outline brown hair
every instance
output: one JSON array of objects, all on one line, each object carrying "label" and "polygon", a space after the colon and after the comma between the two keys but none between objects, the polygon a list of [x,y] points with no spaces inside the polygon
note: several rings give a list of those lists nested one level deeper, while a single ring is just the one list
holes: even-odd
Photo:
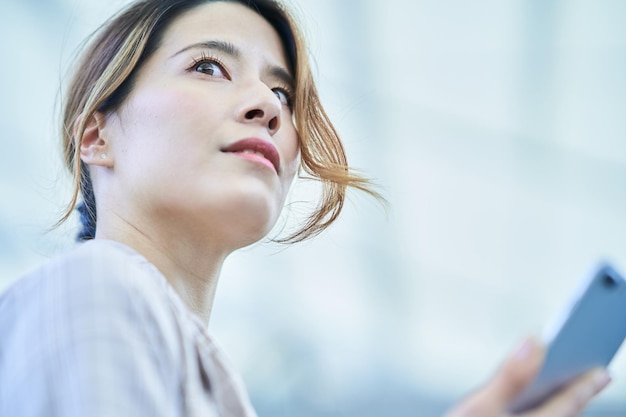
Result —
[{"label": "brown hair", "polygon": [[[63,108],[62,135],[65,162],[73,176],[74,184],[72,197],[58,225],[67,220],[77,206],[83,228],[78,237],[79,241],[95,238],[96,216],[95,198],[87,166],[80,160],[80,142],[85,130],[87,121],[97,112],[113,111],[121,105],[132,89],[135,73],[159,46],[166,28],[181,14],[197,6],[213,1],[234,1],[255,10],[271,24],[280,36],[296,83],[294,118],[300,141],[302,170],[322,184],[321,200],[300,229],[277,241],[286,243],[302,241],[320,233],[336,220],[342,210],[348,185],[381,199],[368,180],[350,171],[342,142],[321,104],[310,69],[305,42],[292,16],[275,0],[143,0],[135,2],[107,21],[94,33],[93,38],[82,54],[68,88]],[[84,202],[79,204],[80,194]]]}]

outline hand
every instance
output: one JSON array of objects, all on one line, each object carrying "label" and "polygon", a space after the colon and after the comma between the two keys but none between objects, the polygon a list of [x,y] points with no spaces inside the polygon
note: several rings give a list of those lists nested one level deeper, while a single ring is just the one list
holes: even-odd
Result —
[{"label": "hand", "polygon": [[[445,417],[502,417],[511,416],[506,411],[509,405],[533,379],[539,372],[545,356],[545,347],[532,338],[525,341],[511,357],[507,359],[487,384],[464,400],[449,412]],[[529,417],[572,417],[580,415],[591,399],[610,383],[610,378],[606,370],[600,368],[588,372],[576,380],[538,407],[519,416]]]}]

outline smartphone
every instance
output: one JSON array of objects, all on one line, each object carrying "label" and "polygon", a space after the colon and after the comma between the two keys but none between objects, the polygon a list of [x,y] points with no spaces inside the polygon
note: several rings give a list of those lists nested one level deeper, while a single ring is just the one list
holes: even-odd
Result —
[{"label": "smartphone", "polygon": [[544,335],[544,341],[547,346],[546,356],[542,369],[536,378],[509,407],[510,412],[517,413],[532,409],[554,394],[578,376],[595,367],[607,367],[626,337],[626,281],[610,264],[603,264],[586,279],[562,313]]}]

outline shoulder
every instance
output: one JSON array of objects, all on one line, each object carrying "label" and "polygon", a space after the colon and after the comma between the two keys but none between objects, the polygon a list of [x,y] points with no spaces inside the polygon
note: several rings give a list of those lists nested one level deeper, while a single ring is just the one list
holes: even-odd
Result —
[{"label": "shoulder", "polygon": [[150,272],[151,265],[143,258],[131,249],[117,242],[93,240],[83,244],[76,248],[41,265],[21,278],[4,292],[0,299],[0,309],[11,303],[21,303],[21,307],[34,306],[42,306],[38,302],[67,300],[67,298],[95,297],[112,302],[120,301],[118,298],[109,298],[101,296],[117,294],[123,298],[138,294],[144,298],[159,292],[159,281]]},{"label": "shoulder", "polygon": [[58,285],[70,285],[86,282],[94,283],[99,280],[106,277],[108,283],[112,280],[118,284],[131,283],[133,274],[138,272],[137,268],[145,259],[128,247],[117,242],[105,240],[93,240],[82,244],[71,250],[44,263],[21,278],[7,291],[31,291],[44,284],[51,283]]},{"label": "shoulder", "polygon": [[133,334],[134,338],[143,336],[151,338],[160,333],[161,338],[175,340],[176,328],[160,280],[164,279],[151,264],[131,249],[116,242],[95,240],[83,244],[70,252],[49,261],[21,278],[0,297],[0,332],[6,336],[4,346],[10,339],[17,347],[37,341],[38,346],[53,348],[61,347],[69,341],[119,337],[127,333],[132,334],[134,329],[141,329],[143,334]]},{"label": "shoulder", "polygon": [[[19,280],[0,297],[0,403],[6,402],[10,410],[38,407],[42,410],[57,409],[45,415],[85,415],[85,413],[72,414],[66,411],[92,405],[102,411],[100,415],[137,415],[127,410],[149,409],[146,415],[175,415],[173,409],[181,406],[175,401],[169,401],[177,388],[182,348],[176,319],[171,310],[161,281],[165,278],[142,257],[131,249],[111,241],[91,241],[39,267]],[[43,415],[33,408],[33,415]]]}]

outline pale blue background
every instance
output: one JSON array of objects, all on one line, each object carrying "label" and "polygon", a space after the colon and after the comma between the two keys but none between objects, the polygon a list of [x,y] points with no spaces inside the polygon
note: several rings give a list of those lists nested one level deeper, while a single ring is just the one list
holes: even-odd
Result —
[{"label": "pale blue background", "polygon": [[[362,195],[352,194],[342,221],[312,242],[288,248],[266,243],[232,256],[225,268],[211,327],[244,376],[261,416],[432,416],[482,382],[525,334],[537,334],[599,259],[608,259],[626,273],[626,2],[618,0],[525,1],[391,0],[382,1],[292,0],[309,36],[322,97],[346,143],[353,164],[377,179],[391,206],[388,213]],[[68,65],[79,41],[126,1],[66,0],[0,0],[0,262],[0,289],[5,287],[23,272],[72,245],[73,224],[46,234],[67,199],[67,179],[59,162],[55,102]],[[589,416],[626,416],[626,347],[613,363],[614,384],[599,398]],[[294,201],[309,193],[307,185],[294,189]]]}]

